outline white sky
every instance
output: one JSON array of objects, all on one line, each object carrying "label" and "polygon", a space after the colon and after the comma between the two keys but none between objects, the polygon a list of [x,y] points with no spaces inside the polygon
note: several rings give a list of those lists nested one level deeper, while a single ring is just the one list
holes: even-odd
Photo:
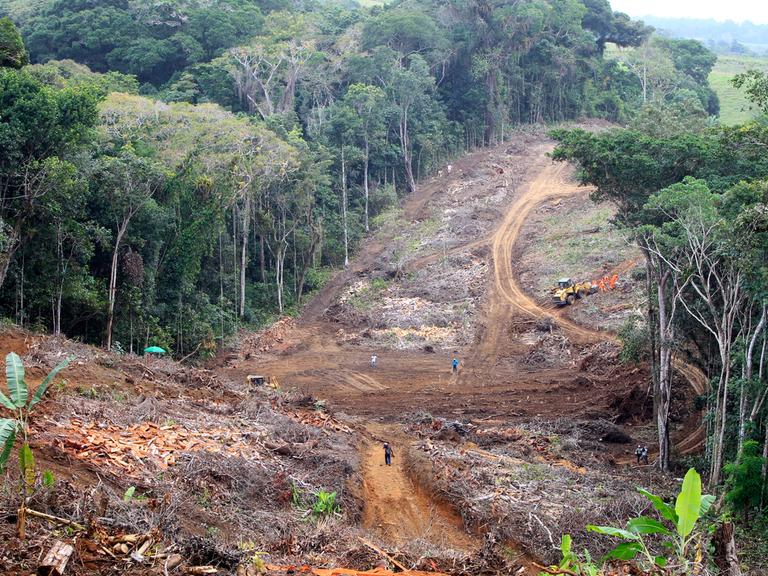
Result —
[{"label": "white sky", "polygon": [[730,20],[739,21],[749,20],[757,24],[768,24],[768,1],[764,0],[609,0],[614,11],[624,12],[633,17],[639,17],[649,15],[661,17],[679,17],[701,19],[712,18],[719,21]]}]

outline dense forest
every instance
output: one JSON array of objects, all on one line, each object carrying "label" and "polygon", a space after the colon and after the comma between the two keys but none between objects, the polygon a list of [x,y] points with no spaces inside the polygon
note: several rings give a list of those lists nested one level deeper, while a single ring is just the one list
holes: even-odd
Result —
[{"label": "dense forest", "polygon": [[[607,0],[535,0],[519,3],[401,3],[371,8],[329,3],[286,4],[243,0],[196,1],[60,0],[30,2],[2,1],[2,44],[0,150],[3,237],[0,264],[0,304],[5,315],[19,323],[132,351],[152,341],[179,355],[209,353],[241,324],[259,324],[276,314],[290,312],[322,281],[329,268],[346,265],[350,253],[382,211],[392,207],[426,175],[465,149],[501,142],[513,125],[593,116],[625,122],[642,103],[660,102],[674,110],[695,110],[703,120],[718,110],[705,78],[714,56],[696,43],[658,39],[644,52],[651,29],[611,10]],[[606,43],[626,48],[619,59],[604,57]],[[659,74],[649,74],[643,62],[652,56]]]}]

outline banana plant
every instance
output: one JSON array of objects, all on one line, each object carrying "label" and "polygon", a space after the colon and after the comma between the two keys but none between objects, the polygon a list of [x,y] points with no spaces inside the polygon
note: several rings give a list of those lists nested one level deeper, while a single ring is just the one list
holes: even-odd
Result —
[{"label": "banana plant", "polygon": [[71,362],[72,358],[65,359],[54,368],[37,388],[31,398],[29,389],[25,381],[24,367],[20,357],[11,351],[6,357],[6,379],[8,395],[0,391],[0,406],[11,412],[11,417],[0,418],[0,472],[4,471],[16,441],[19,436],[23,444],[19,450],[19,460],[23,498],[19,513],[18,533],[20,538],[24,539],[26,501],[34,487],[35,475],[35,464],[28,437],[28,420],[34,406],[40,402],[56,375]]},{"label": "banana plant", "polygon": [[698,520],[707,513],[715,499],[713,495],[703,495],[701,491],[701,478],[695,469],[691,468],[686,475],[674,506],[665,502],[662,498],[642,489],[637,490],[649,500],[663,521],[641,516],[628,520],[625,529],[606,526],[587,525],[587,530],[625,540],[606,555],[606,559],[632,560],[638,557],[644,558],[650,566],[666,567],[670,561],[666,556],[652,554],[643,536],[658,535],[664,539],[663,546],[674,551],[675,569],[686,570],[689,565],[688,548],[695,536],[694,529]]}]

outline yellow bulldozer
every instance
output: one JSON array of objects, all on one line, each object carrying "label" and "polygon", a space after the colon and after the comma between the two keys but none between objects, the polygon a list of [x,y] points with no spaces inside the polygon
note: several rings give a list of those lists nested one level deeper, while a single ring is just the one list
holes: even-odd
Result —
[{"label": "yellow bulldozer", "polygon": [[581,282],[575,282],[569,278],[562,278],[557,282],[557,286],[551,289],[553,303],[558,306],[572,305],[575,300],[596,292],[598,288],[591,281]]}]

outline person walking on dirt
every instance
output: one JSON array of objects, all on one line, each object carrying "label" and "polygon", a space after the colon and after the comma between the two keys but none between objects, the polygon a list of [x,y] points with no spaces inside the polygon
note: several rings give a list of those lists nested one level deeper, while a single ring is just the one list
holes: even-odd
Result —
[{"label": "person walking on dirt", "polygon": [[638,445],[635,451],[636,458],[638,466],[640,464],[643,452],[643,449],[641,445]]},{"label": "person walking on dirt", "polygon": [[383,446],[384,450],[385,461],[385,465],[390,466],[391,466],[391,461],[393,454],[393,452],[391,447],[386,441]]},{"label": "person walking on dirt", "polygon": [[373,354],[370,359],[370,364],[372,368],[376,368],[377,362],[377,355],[375,354]]},{"label": "person walking on dirt", "polygon": [[648,450],[647,446],[643,446],[641,454],[640,461],[646,465],[648,465]]},{"label": "person walking on dirt", "polygon": [[458,359],[455,355],[452,360],[452,372],[453,374],[457,374],[459,366],[459,361]]}]

